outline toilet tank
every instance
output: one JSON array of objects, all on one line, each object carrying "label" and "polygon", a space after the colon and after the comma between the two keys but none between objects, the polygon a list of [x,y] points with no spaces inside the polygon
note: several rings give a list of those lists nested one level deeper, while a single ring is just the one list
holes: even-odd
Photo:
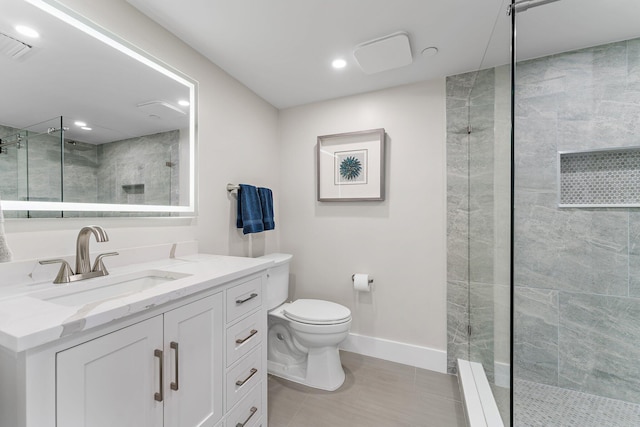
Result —
[{"label": "toilet tank", "polygon": [[289,292],[289,271],[290,261],[292,258],[292,254],[274,253],[259,258],[275,261],[268,271],[268,278],[266,290],[267,302],[267,310],[270,310],[287,301]]}]

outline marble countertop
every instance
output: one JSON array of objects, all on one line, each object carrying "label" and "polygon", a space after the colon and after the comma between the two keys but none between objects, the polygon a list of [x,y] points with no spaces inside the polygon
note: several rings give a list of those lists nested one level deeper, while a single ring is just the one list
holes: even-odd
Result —
[{"label": "marble countertop", "polygon": [[[113,321],[205,290],[214,288],[233,280],[264,270],[271,265],[273,261],[262,259],[200,254],[192,254],[176,258],[152,261],[110,269],[110,276],[80,281],[65,285],[52,285],[51,278],[44,282],[3,286],[0,295],[0,346],[14,352],[21,352]],[[54,296],[58,288],[62,294],[85,287],[97,287],[101,281],[117,281],[119,276],[125,277],[133,273],[148,270],[183,274],[184,277],[158,284],[146,289],[92,301],[81,305],[61,304],[48,301],[42,295]]]}]

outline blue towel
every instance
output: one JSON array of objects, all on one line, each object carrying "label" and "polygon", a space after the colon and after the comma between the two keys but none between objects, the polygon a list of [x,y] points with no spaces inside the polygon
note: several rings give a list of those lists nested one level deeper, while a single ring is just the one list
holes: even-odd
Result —
[{"label": "blue towel", "polygon": [[264,229],[260,199],[256,187],[244,184],[240,184],[240,188],[238,192],[237,215],[237,220],[236,222],[237,228],[243,228],[243,234],[255,233],[262,232]]},{"label": "blue towel", "polygon": [[264,230],[272,230],[275,228],[274,215],[273,202],[272,189],[262,187],[258,187],[258,192],[260,200]]}]

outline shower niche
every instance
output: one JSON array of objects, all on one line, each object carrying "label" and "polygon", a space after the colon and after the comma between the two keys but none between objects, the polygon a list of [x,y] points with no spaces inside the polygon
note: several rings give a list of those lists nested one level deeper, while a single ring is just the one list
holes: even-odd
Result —
[{"label": "shower niche", "polygon": [[558,152],[558,207],[640,207],[640,147],[621,147],[613,148]]}]

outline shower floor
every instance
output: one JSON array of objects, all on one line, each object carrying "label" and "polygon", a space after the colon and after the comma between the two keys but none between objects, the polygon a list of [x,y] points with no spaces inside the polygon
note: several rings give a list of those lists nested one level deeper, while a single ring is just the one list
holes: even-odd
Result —
[{"label": "shower floor", "polygon": [[640,426],[640,405],[583,393],[575,391],[523,380],[515,380],[514,389],[514,426],[519,427],[605,427],[633,427]]}]

